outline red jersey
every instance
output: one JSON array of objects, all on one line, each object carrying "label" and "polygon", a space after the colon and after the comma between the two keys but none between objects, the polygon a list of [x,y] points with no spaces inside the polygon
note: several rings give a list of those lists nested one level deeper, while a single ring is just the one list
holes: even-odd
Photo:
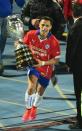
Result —
[{"label": "red jersey", "polygon": [[[42,40],[39,38],[39,30],[35,31],[37,30],[33,30],[28,32],[27,33],[24,37],[23,42],[27,45],[28,45],[31,50],[33,55],[35,59],[38,59],[42,61],[47,61],[53,58],[59,58],[60,56],[60,48],[58,40],[56,39],[54,35],[50,34],[49,35],[46,39]],[[53,66],[51,65],[46,65],[44,66],[43,66],[36,68],[41,74],[43,76],[49,79],[50,79],[52,74],[53,68]]]}]

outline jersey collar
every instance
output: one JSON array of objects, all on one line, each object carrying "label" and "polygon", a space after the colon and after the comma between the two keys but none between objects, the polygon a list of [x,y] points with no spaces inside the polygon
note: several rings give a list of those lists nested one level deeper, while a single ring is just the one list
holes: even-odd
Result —
[{"label": "jersey collar", "polygon": [[[38,35],[40,34],[40,30],[39,28],[36,32],[37,36]],[[47,40],[52,34],[50,31],[47,36]]]}]

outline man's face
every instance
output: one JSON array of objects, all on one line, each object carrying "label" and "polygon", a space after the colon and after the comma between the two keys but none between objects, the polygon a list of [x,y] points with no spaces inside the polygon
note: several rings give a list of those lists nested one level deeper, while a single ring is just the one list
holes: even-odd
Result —
[{"label": "man's face", "polygon": [[41,20],[39,24],[40,31],[41,35],[46,36],[47,36],[47,35],[51,29],[52,27],[52,26],[49,20]]}]

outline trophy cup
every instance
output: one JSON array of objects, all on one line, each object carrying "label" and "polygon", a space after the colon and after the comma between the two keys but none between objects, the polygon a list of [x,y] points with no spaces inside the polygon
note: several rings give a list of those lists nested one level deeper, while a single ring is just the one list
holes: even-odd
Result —
[{"label": "trophy cup", "polygon": [[13,16],[8,16],[7,19],[7,28],[9,37],[10,37],[15,40],[15,51],[16,61],[16,65],[17,69],[21,69],[25,68],[29,66],[29,67],[34,65],[35,63],[36,65],[36,62],[33,57],[32,54],[31,49],[30,51],[29,47],[28,47],[22,42],[23,36],[24,38],[24,33],[23,22],[19,19],[17,15],[11,15]]}]

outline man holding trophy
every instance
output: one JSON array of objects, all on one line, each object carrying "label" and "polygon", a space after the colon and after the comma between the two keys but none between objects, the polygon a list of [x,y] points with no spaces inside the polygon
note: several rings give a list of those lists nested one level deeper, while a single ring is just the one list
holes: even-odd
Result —
[{"label": "man holding trophy", "polygon": [[[28,56],[25,61],[26,64],[25,65],[23,60],[23,62],[19,62],[17,63],[23,63],[19,67],[23,67],[27,69],[28,81],[28,87],[26,91],[25,96],[26,109],[22,118],[23,122],[25,122],[29,120],[33,120],[36,118],[37,110],[38,105],[39,105],[45,90],[49,84],[49,82],[51,78],[53,70],[53,65],[58,63],[59,62],[60,54],[60,47],[59,42],[53,34],[52,36],[51,29],[53,25],[53,20],[49,17],[45,16],[40,19],[39,28],[39,30],[32,30],[26,33],[26,34],[22,40],[20,40],[15,43],[16,50],[16,60],[22,61],[19,58],[18,60],[18,56],[20,57],[20,55],[19,55],[17,56],[18,49],[19,45],[26,46],[28,51],[25,52],[31,52],[31,53],[31,58],[29,58],[30,56],[27,55],[26,56]],[[28,59],[31,59],[30,60],[32,62],[27,62],[29,61]],[[24,57],[25,59],[25,55],[24,54]],[[32,61],[33,59],[33,63]]]}]

